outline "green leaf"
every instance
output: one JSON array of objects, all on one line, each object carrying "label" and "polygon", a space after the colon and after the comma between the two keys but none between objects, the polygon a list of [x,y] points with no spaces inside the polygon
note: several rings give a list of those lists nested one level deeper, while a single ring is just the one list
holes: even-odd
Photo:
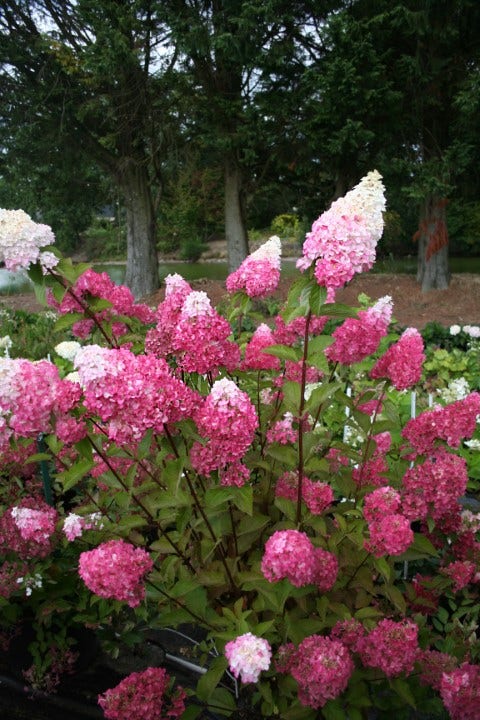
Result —
[{"label": "green leaf", "polygon": [[71,327],[75,323],[80,320],[84,319],[84,315],[81,313],[75,312],[71,312],[66,314],[59,317],[56,321],[54,327],[54,331],[59,331],[67,329]]},{"label": "green leaf", "polygon": [[226,689],[222,687],[217,687],[212,694],[210,701],[215,714],[220,714],[229,717],[237,708],[236,701],[234,695]]},{"label": "green leaf", "polygon": [[374,558],[373,562],[376,568],[387,582],[390,580],[391,574],[391,568],[386,558],[384,556],[379,558]]},{"label": "green leaf", "polygon": [[149,428],[142,439],[138,446],[137,452],[137,456],[139,460],[146,458],[150,453],[152,440],[153,430]]},{"label": "green leaf", "polygon": [[182,720],[196,720],[203,711],[203,708],[200,706],[189,704],[181,716]]},{"label": "green leaf", "polygon": [[296,362],[300,359],[301,355],[301,349],[294,349],[293,347],[277,344],[279,345],[271,345],[267,347],[262,349],[262,352],[272,355],[283,360],[288,360]]},{"label": "green leaf", "polygon": [[256,513],[253,517],[243,517],[240,522],[237,528],[236,532],[237,536],[241,536],[241,535],[262,530],[264,527],[270,523],[270,517]]},{"label": "green leaf", "polygon": [[325,314],[323,312],[324,305],[327,296],[327,292],[326,288],[322,287],[317,284],[315,284],[311,289],[309,296],[309,307],[313,315],[317,316]]},{"label": "green leaf", "polygon": [[327,702],[322,709],[322,714],[326,720],[347,720],[347,716],[339,700],[335,699]]},{"label": "green leaf", "polygon": [[307,707],[300,706],[296,706],[291,708],[287,711],[282,713],[282,718],[285,720],[315,720],[318,716],[317,711],[311,709]]},{"label": "green leaf", "polygon": [[245,485],[242,487],[234,487],[230,488],[232,492],[232,499],[235,506],[241,511],[245,513],[249,516],[253,516],[253,488],[249,485]]},{"label": "green leaf", "polygon": [[227,659],[222,654],[213,659],[207,671],[200,679],[197,684],[197,695],[199,699],[208,702],[218,684],[222,678],[228,666]]},{"label": "green leaf", "polygon": [[413,708],[416,709],[415,699],[413,695],[407,682],[399,677],[395,679],[391,680],[391,686],[398,695],[409,705]]},{"label": "green leaf", "polygon": [[45,306],[47,305],[46,292],[46,286],[44,285],[35,284],[34,286],[34,290],[35,296],[40,305]]},{"label": "green leaf", "polygon": [[339,318],[340,319],[346,319],[352,317],[356,317],[358,313],[358,310],[352,307],[343,304],[337,303],[328,303],[323,305],[321,309],[321,314],[326,316]]},{"label": "green leaf", "polygon": [[210,488],[205,492],[205,504],[206,508],[215,508],[219,506],[224,506],[232,499],[233,495],[233,488],[227,487],[216,487]]},{"label": "green leaf", "polygon": [[57,479],[62,483],[64,493],[65,492],[72,488],[90,471],[94,464],[92,459],[85,458],[78,461],[67,470],[57,475]]}]

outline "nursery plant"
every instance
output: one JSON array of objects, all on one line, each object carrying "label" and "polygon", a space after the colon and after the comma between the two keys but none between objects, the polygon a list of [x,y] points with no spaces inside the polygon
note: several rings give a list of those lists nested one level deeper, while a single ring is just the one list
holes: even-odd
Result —
[{"label": "nursery plant", "polygon": [[269,323],[257,321],[253,305],[276,290],[280,275],[281,243],[275,235],[251,255],[225,281],[230,300],[220,315],[204,292],[195,292],[178,274],[166,278],[165,298],[155,309],[134,301],[129,290],[84,266],[77,266],[54,251],[52,232],[19,211],[0,210],[0,255],[8,268],[27,267],[38,294],[58,314],[57,329],[73,335],[53,349],[50,360],[1,359],[2,515],[0,519],[2,615],[5,637],[27,621],[34,630],[27,681],[53,691],[61,673],[74,667],[78,630],[87,627],[114,656],[121,644],[140,644],[150,631],[191,625],[202,633],[190,660],[202,669],[198,681],[183,689],[157,665],[132,673],[98,698],[106,718],[138,720],[199,717],[206,708],[217,716],[281,718],[285,720],[407,718],[415,711],[458,720],[480,719],[480,654],[477,637],[480,515],[464,505],[477,488],[469,484],[465,441],[476,437],[480,395],[472,391],[460,399],[411,412],[407,394],[421,382],[425,352],[421,335],[414,327],[391,333],[392,302],[389,296],[355,309],[335,302],[336,290],[372,267],[383,226],[384,186],[375,170],[316,220],[305,240],[301,259],[284,307]]}]

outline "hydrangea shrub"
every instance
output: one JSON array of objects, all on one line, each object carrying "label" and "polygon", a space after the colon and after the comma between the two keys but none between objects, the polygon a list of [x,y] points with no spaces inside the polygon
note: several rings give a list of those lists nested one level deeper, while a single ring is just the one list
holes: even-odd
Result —
[{"label": "hydrangea shrub", "polygon": [[[379,173],[372,172],[317,220],[305,240],[299,271],[280,315],[270,323],[256,322],[254,302],[274,291],[279,279],[281,246],[277,237],[255,252],[227,280],[230,302],[222,314],[178,275],[167,277],[165,299],[154,309],[135,302],[126,288],[117,288],[106,277],[62,261],[40,273],[37,264],[29,271],[58,316],[58,329],[71,328],[72,339],[57,346],[58,362],[1,359],[0,440],[3,457],[2,515],[0,521],[4,609],[14,623],[27,605],[45,623],[46,608],[62,608],[64,622],[92,626],[112,641],[136,626],[171,627],[193,622],[206,632],[196,662],[207,665],[184,717],[197,717],[205,705],[228,717],[238,705],[253,705],[262,716],[298,720],[367,718],[374,707],[378,717],[408,717],[406,708],[448,712],[452,718],[478,718],[480,652],[474,642],[480,570],[479,515],[463,506],[471,491],[465,443],[476,436],[480,394],[471,391],[453,403],[411,412],[406,394],[421,382],[425,356],[421,335],[413,328],[391,333],[392,301],[387,297],[357,309],[335,303],[335,292],[356,274],[372,267],[383,224],[384,190]],[[165,717],[182,717],[184,691],[172,694],[164,669],[152,668],[130,676],[99,699],[107,718],[157,718],[168,694]],[[37,467],[48,464],[53,485],[53,508],[45,504]],[[222,683],[228,672],[237,680],[237,693],[228,692]],[[332,334],[325,330],[331,317],[341,322]],[[15,236],[12,229],[7,243],[14,257]]]}]

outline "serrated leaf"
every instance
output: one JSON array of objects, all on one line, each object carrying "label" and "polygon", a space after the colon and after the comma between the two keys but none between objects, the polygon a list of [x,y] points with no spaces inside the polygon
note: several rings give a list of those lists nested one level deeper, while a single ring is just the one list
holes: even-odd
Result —
[{"label": "serrated leaf", "polygon": [[62,472],[57,475],[57,479],[61,482],[64,493],[72,488],[90,471],[94,464],[92,459],[84,458],[78,461],[67,470]]},{"label": "serrated leaf", "polygon": [[215,487],[207,490],[204,497],[205,503],[206,508],[215,508],[219,506],[223,506],[227,504],[233,497],[233,488],[225,487]]},{"label": "serrated leaf", "polygon": [[249,516],[252,516],[253,512],[253,490],[251,485],[245,485],[242,487],[232,487],[232,501],[237,508]]},{"label": "serrated leaf", "polygon": [[326,316],[333,317],[341,319],[353,318],[357,317],[358,310],[350,306],[338,303],[328,303],[323,305],[321,309],[321,314]]},{"label": "serrated leaf", "polygon": [[71,312],[66,314],[59,317],[56,321],[54,327],[54,331],[59,331],[64,330],[69,328],[78,321],[84,318],[84,314]]},{"label": "serrated leaf", "polygon": [[47,305],[47,303],[46,286],[44,285],[35,284],[34,286],[34,290],[35,296],[40,305],[45,306]]},{"label": "serrated leaf", "polygon": [[296,362],[301,358],[300,351],[293,348],[294,347],[278,344],[276,345],[271,345],[262,349],[262,352],[276,357],[283,360],[287,360]]},{"label": "serrated leaf", "polygon": [[327,702],[322,709],[322,713],[325,719],[326,720],[347,720],[347,716],[339,700],[335,699]]},{"label": "serrated leaf", "polygon": [[228,665],[227,659],[222,654],[213,659],[207,671],[200,679],[197,684],[196,693],[199,699],[208,702],[227,669]]},{"label": "serrated leaf", "polygon": [[318,316],[323,314],[322,310],[327,296],[327,289],[316,284],[311,287],[308,299],[309,305],[310,310],[313,315]]},{"label": "serrated leaf", "polygon": [[415,699],[413,695],[407,682],[400,678],[396,678],[391,681],[391,686],[398,695],[409,705],[413,708],[416,709]]}]

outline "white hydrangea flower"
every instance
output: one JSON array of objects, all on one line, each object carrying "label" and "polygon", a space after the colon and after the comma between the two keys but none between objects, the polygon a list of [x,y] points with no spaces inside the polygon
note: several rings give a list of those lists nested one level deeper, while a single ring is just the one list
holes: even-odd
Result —
[{"label": "white hydrangea flower", "polygon": [[459,334],[461,332],[461,328],[460,325],[456,324],[450,326],[449,332],[451,336],[455,336]]},{"label": "white hydrangea flower", "polygon": [[466,398],[470,392],[470,387],[468,381],[463,377],[452,380],[449,384],[447,388],[443,388],[438,391],[439,396],[447,403],[451,403]]},{"label": "white hydrangea flower", "polygon": [[78,352],[81,348],[81,344],[76,341],[63,341],[55,346],[54,351],[61,357],[66,360],[73,361]]},{"label": "white hydrangea flower", "polygon": [[249,258],[256,260],[268,260],[272,267],[280,270],[281,262],[281,241],[278,235],[272,236],[256,250],[250,254]]},{"label": "white hydrangea flower", "polygon": [[[23,210],[12,210],[0,209],[0,261],[4,262],[7,270],[16,271],[22,268],[28,269],[31,264],[40,261],[40,247],[51,245],[55,242],[55,237],[50,227],[44,224],[35,223]],[[52,253],[45,254],[45,267],[53,262],[51,255],[55,258],[55,265],[58,260]]]},{"label": "white hydrangea flower", "polygon": [[212,310],[211,302],[206,292],[202,291],[193,291],[188,294],[182,306],[181,315],[184,317],[192,318],[211,314]]}]

